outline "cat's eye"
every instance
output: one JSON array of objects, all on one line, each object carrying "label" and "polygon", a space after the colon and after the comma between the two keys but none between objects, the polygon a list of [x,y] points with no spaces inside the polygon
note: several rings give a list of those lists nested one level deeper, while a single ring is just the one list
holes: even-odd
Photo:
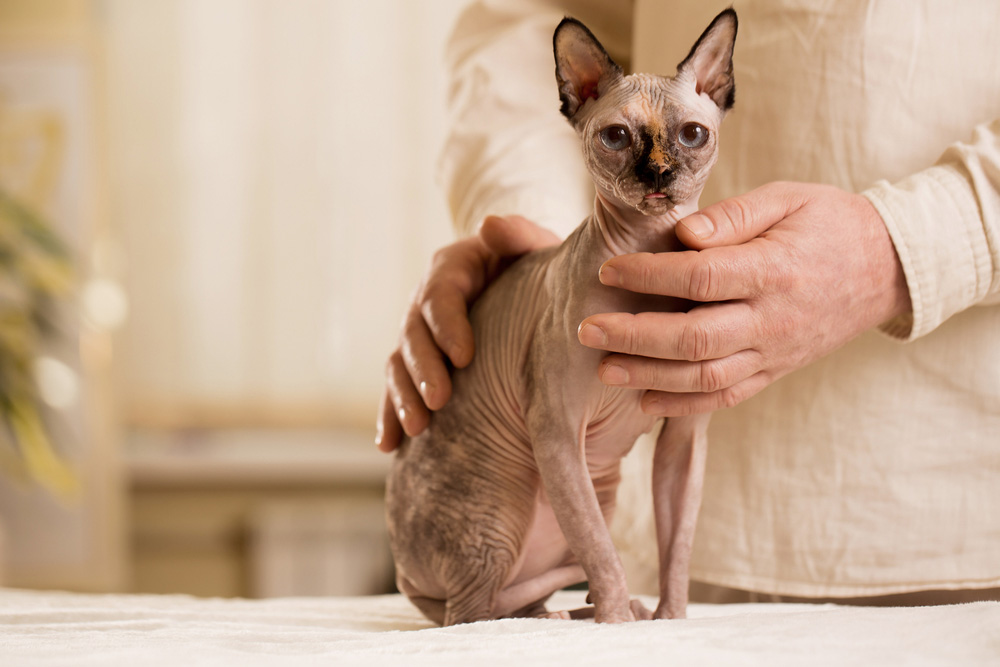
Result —
[{"label": "cat's eye", "polygon": [[600,131],[599,136],[604,146],[611,150],[617,151],[625,149],[631,145],[631,135],[626,127],[619,125],[612,125]]},{"label": "cat's eye", "polygon": [[709,132],[707,128],[697,123],[690,122],[682,126],[678,134],[678,140],[684,146],[690,148],[697,148],[705,144],[709,136]]}]

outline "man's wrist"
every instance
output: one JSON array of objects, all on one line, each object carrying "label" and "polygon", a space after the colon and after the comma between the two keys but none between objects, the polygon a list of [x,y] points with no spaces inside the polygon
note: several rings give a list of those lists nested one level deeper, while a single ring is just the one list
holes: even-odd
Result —
[{"label": "man's wrist", "polygon": [[875,283],[876,297],[879,302],[875,308],[876,326],[885,327],[894,322],[912,321],[912,305],[910,293],[902,263],[885,223],[875,206],[865,196],[858,196],[859,204],[870,229],[869,241],[872,245],[873,264],[879,277]]}]

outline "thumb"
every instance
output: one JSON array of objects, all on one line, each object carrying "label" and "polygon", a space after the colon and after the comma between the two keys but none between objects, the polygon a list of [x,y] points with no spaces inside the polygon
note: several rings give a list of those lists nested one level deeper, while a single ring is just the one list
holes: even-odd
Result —
[{"label": "thumb", "polygon": [[753,239],[801,207],[804,202],[799,189],[793,183],[769,183],[745,194],[720,201],[684,218],[677,223],[676,232],[679,240],[687,247],[700,250],[706,248],[740,244]]},{"label": "thumb", "polygon": [[512,257],[521,255],[527,252],[559,243],[559,238],[551,231],[519,215],[497,216],[492,215],[486,217],[480,226],[478,233],[487,248],[501,257]]}]

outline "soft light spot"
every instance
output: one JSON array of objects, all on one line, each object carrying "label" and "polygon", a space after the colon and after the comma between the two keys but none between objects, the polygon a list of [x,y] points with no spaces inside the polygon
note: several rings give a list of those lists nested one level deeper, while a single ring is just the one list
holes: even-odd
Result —
[{"label": "soft light spot", "polygon": [[79,392],[79,380],[77,374],[66,364],[56,359],[46,356],[42,356],[35,359],[33,367],[33,373],[40,396],[45,403],[56,409],[67,409],[76,403]]},{"label": "soft light spot", "polygon": [[83,312],[85,317],[93,324],[100,328],[108,330],[114,329],[121,325],[126,319],[128,314],[128,300],[122,287],[117,282],[107,279],[100,278],[89,281],[83,289],[82,298]]}]

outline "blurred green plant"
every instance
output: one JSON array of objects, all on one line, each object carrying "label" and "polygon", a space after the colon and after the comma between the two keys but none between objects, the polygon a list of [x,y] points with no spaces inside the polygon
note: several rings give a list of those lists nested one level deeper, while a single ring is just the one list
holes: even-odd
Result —
[{"label": "blurred green plant", "polygon": [[43,409],[34,370],[43,339],[54,332],[54,305],[57,299],[68,295],[73,285],[73,269],[69,253],[52,229],[38,216],[0,189],[0,468],[15,478],[36,483],[63,499],[71,499],[78,492],[78,480],[69,465],[55,452],[43,419]]}]

